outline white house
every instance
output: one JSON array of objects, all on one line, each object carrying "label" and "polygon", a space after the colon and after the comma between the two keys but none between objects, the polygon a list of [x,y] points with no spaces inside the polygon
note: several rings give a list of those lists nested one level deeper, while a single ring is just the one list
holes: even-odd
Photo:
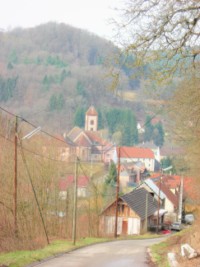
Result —
[{"label": "white house", "polygon": [[[133,147],[128,147],[125,146],[121,147],[117,147],[116,150],[117,160],[120,156],[120,162],[123,163],[136,162],[140,161],[140,162],[144,163],[146,169],[153,172],[155,168],[155,158],[154,154],[152,150],[147,148]],[[115,157],[115,162],[117,161]]]}]

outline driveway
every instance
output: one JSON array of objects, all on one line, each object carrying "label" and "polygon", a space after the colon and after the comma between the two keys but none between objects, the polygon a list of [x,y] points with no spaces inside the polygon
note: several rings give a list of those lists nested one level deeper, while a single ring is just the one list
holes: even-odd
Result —
[{"label": "driveway", "polygon": [[134,240],[129,240],[115,241],[104,243],[97,244],[75,250],[49,260],[29,266],[46,267],[145,267],[149,266],[147,256],[147,247],[153,244],[161,242],[165,238],[156,238],[158,239]]}]

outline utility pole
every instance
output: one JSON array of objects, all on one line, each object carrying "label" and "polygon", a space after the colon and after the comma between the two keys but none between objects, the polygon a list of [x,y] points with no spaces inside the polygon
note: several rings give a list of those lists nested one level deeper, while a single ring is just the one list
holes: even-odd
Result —
[{"label": "utility pole", "polygon": [[160,215],[159,217],[160,213],[159,215],[160,205],[160,195],[162,182],[162,178],[163,172],[161,174],[159,185],[159,190],[158,205],[158,209],[157,214],[158,212],[157,219],[157,234],[159,231],[159,223],[160,217],[159,219]]},{"label": "utility pole", "polygon": [[76,231],[77,215],[77,184],[78,168],[78,157],[76,157],[75,164],[75,168],[74,185],[74,194],[73,211],[73,216],[72,235],[73,245],[77,244],[76,243]]},{"label": "utility pole", "polygon": [[150,193],[146,193],[146,198],[145,213],[145,222],[144,229],[144,233],[146,233],[148,229],[148,194]]},{"label": "utility pole", "polygon": [[17,170],[18,164],[17,160],[18,160],[17,156],[18,150],[18,118],[16,115],[15,126],[15,134],[14,151],[15,151],[14,154],[14,209],[13,207],[14,213],[14,230],[16,236],[18,231],[17,214]]},{"label": "utility pole", "polygon": [[181,222],[182,220],[182,208],[183,204],[182,206],[183,196],[183,175],[181,175],[180,187],[179,192],[179,202],[178,217],[178,221]]},{"label": "utility pole", "polygon": [[118,166],[117,177],[116,192],[116,206],[115,221],[115,226],[114,237],[117,238],[117,234],[118,222],[118,202],[119,194],[120,176],[120,148],[119,146],[118,161]]}]

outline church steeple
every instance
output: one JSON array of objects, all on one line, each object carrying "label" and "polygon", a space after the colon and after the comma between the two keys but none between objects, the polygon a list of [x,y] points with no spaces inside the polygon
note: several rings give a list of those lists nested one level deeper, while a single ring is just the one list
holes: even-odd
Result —
[{"label": "church steeple", "polygon": [[94,107],[95,106],[91,106],[87,111],[85,117],[85,131],[97,131],[98,127],[98,114]]}]

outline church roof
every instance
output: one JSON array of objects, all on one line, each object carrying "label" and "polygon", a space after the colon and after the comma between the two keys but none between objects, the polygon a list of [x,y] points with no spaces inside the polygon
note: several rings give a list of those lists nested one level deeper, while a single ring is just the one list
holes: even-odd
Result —
[{"label": "church roof", "polygon": [[79,134],[83,131],[82,129],[76,126],[68,133],[67,137],[73,141],[74,141]]},{"label": "church roof", "polygon": [[86,115],[91,116],[98,116],[98,114],[94,107],[95,106],[89,106],[91,107],[87,110]]}]

